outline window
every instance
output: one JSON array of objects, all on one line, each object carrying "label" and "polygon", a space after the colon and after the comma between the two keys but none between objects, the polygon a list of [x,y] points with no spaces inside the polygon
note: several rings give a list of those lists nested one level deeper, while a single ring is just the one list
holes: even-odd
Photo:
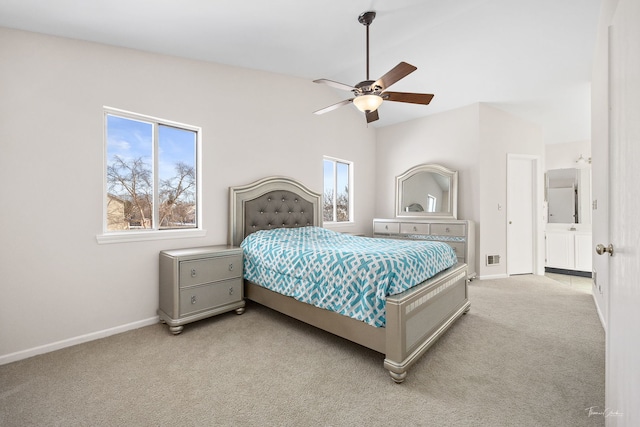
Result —
[{"label": "window", "polygon": [[353,169],[353,165],[351,162],[325,157],[324,160],[324,183],[323,206],[323,222],[345,222],[352,221],[352,197],[351,188]]},{"label": "window", "polygon": [[105,198],[105,233],[115,232],[180,230],[199,229],[199,183],[197,167],[200,136],[200,128],[121,111],[109,109],[105,111],[105,151],[106,155]]}]

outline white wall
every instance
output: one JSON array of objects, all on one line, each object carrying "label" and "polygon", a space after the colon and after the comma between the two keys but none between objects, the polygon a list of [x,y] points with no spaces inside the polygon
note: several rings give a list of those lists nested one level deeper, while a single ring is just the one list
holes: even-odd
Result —
[{"label": "white wall", "polygon": [[573,168],[581,167],[576,162],[581,154],[587,162],[591,157],[591,140],[583,140],[581,141],[576,141],[563,143],[551,144],[546,145],[545,156],[545,170]]},{"label": "white wall", "polygon": [[[424,163],[436,163],[459,171],[458,218],[476,221],[476,270],[480,277],[506,276],[506,161],[508,153],[540,156],[541,162],[545,154],[541,128],[503,111],[485,104],[474,104],[469,106],[379,129],[377,134],[376,217],[389,218],[394,217],[395,195],[395,177],[416,165]],[[542,273],[544,261],[542,223],[539,218],[538,261],[537,273]],[[505,262],[487,267],[483,261],[488,254],[500,254]]]},{"label": "white wall", "polygon": [[[0,198],[3,207],[0,211],[0,364],[52,349],[155,321],[158,298],[158,251],[165,249],[227,243],[228,187],[245,184],[268,175],[285,175],[299,179],[315,191],[322,191],[322,155],[328,155],[354,161],[356,197],[355,201],[356,223],[345,229],[360,232],[370,231],[374,204],[375,133],[354,108],[345,108],[319,117],[312,111],[338,101],[334,92],[305,80],[278,75],[0,28]],[[203,226],[208,231],[204,238],[98,245],[95,236],[102,232],[103,162],[103,105],[203,127]]]},{"label": "white wall", "polygon": [[[478,256],[479,260],[479,277],[498,277],[507,275],[507,213],[508,209],[507,190],[507,154],[538,156],[540,164],[544,161],[544,146],[542,130],[539,126],[496,108],[482,104],[480,110],[480,139],[481,149],[479,158],[481,175],[480,180],[480,232]],[[535,195],[537,202],[534,206],[537,210],[535,218],[537,231],[536,248],[534,249],[535,263],[534,274],[544,274],[544,227],[542,211],[543,203],[543,174],[540,168],[537,184],[538,188]],[[501,264],[487,266],[485,260],[487,255],[497,254],[501,256]]]},{"label": "white wall", "polygon": [[437,163],[459,172],[458,217],[464,219],[479,220],[477,188],[479,173],[477,161],[479,155],[478,114],[479,104],[469,106],[378,129],[376,147],[376,217],[392,219],[395,215],[395,177],[405,172],[414,166],[426,163]]}]

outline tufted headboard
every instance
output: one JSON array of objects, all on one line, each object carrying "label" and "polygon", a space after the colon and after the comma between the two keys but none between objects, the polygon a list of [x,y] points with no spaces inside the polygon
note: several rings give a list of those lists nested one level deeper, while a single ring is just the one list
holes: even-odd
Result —
[{"label": "tufted headboard", "polygon": [[322,226],[322,195],[310,190],[302,184],[291,178],[275,176],[266,178],[244,186],[230,187],[229,236],[228,240],[231,245],[238,246],[247,235],[259,230],[283,227],[299,227],[311,225]]}]

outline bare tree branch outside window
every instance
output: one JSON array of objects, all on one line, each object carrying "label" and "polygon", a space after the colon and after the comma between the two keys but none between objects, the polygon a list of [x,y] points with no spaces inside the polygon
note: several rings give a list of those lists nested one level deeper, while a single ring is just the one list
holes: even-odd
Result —
[{"label": "bare tree branch outside window", "polygon": [[187,224],[191,224],[195,223],[195,198],[194,193],[196,185],[195,170],[193,167],[181,162],[176,162],[175,167],[176,175],[170,179],[161,180],[159,193],[160,199],[159,215],[160,228],[172,228],[183,227]]},{"label": "bare tree branch outside window", "polygon": [[116,154],[109,163],[107,167],[107,182],[109,193],[125,201],[124,220],[131,226],[138,228],[152,228],[152,222],[153,188],[151,167],[141,158],[134,159],[128,162]]}]

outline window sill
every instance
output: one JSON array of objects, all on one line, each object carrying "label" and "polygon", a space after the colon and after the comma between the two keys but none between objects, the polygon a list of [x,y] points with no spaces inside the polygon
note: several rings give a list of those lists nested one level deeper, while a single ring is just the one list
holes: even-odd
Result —
[{"label": "window sill", "polygon": [[192,229],[190,230],[164,230],[160,231],[156,230],[142,231],[114,232],[96,235],[97,244],[125,243],[132,242],[162,240],[185,238],[189,238],[206,237],[206,230],[202,229]]}]

